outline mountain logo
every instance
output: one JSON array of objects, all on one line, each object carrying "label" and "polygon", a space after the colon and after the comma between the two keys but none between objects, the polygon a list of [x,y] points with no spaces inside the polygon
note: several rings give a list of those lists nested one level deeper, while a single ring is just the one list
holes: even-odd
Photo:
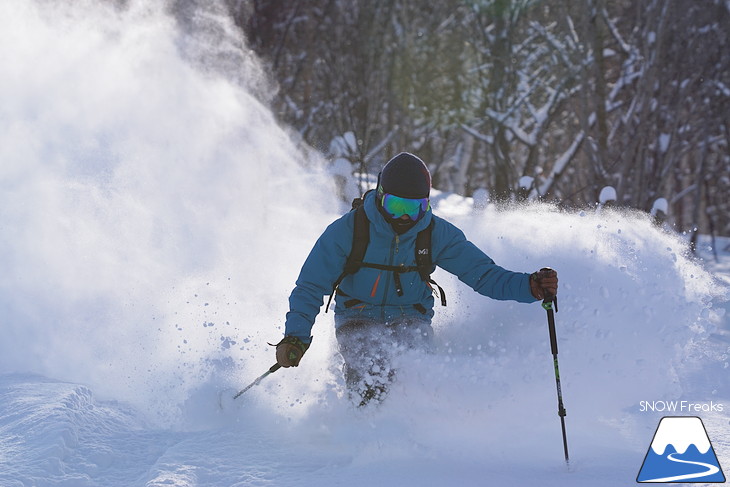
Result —
[{"label": "mountain logo", "polygon": [[666,416],[661,419],[636,480],[638,484],[647,482],[662,483],[684,482],[689,483],[699,482],[704,483],[722,483],[726,480],[701,418],[690,416]]}]

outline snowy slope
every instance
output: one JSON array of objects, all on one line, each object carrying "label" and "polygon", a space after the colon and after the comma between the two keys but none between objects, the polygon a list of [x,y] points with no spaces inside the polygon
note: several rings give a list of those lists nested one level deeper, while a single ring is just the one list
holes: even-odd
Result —
[{"label": "snowy slope", "polygon": [[[679,401],[699,405],[701,416],[726,474],[730,459],[730,320],[728,316],[730,253],[722,251],[719,263],[688,258],[683,238],[655,229],[644,216],[611,212],[563,212],[541,204],[502,212],[490,207],[474,212],[470,200],[448,194],[434,197],[435,213],[450,219],[502,266],[528,272],[548,264],[559,270],[561,282],[557,323],[571,467],[565,468],[545,314],[539,306],[497,302],[478,296],[446,273],[434,276],[449,294],[449,307],[436,309],[436,353],[400,356],[398,383],[380,409],[353,410],[344,397],[330,314],[320,316],[314,330],[316,340],[299,368],[279,371],[223,410],[218,407],[219,391],[237,391],[275,362],[267,342],[279,339],[290,290],[305,256],[324,227],[344,210],[317,155],[304,154],[252,93],[264,93],[254,59],[241,64],[240,72],[201,69],[196,60],[209,50],[226,49],[225,37],[209,43],[182,31],[160,11],[134,3],[125,11],[108,10],[89,1],[76,10],[46,2],[41,13],[34,2],[0,2],[0,59],[0,93],[0,269],[0,486],[62,486],[467,485],[613,486],[633,484],[660,418],[668,412],[641,410],[644,402]],[[216,19],[225,34],[226,19]]]}]

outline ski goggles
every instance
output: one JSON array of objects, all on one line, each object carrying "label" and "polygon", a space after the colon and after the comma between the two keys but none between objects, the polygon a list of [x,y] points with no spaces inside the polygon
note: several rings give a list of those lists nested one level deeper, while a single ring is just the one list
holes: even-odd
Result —
[{"label": "ski goggles", "polygon": [[412,199],[408,198],[402,198],[385,192],[382,198],[381,203],[383,208],[387,214],[396,219],[406,215],[413,221],[418,221],[429,208],[429,198]]}]

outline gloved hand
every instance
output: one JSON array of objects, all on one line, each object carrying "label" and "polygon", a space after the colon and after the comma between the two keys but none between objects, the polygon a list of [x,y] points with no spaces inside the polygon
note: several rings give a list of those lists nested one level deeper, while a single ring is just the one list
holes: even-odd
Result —
[{"label": "gloved hand", "polygon": [[532,294],[536,299],[541,300],[557,296],[558,282],[557,272],[550,268],[543,268],[538,271],[530,275],[530,289]]},{"label": "gloved hand", "polygon": [[278,364],[285,368],[298,366],[299,363],[303,355],[309,347],[309,344],[304,343],[301,339],[293,336],[285,336],[276,346],[276,358]]}]

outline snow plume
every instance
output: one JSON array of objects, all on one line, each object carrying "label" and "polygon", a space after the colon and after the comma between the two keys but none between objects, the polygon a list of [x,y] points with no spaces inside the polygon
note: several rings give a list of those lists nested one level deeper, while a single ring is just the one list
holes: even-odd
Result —
[{"label": "snow plume", "polygon": [[[713,303],[728,301],[728,290],[688,254],[686,242],[679,236],[656,229],[646,214],[604,209],[599,213],[572,213],[537,204],[504,211],[489,209],[473,216],[446,199],[436,204],[436,212],[449,215],[482,250],[483,248],[500,266],[529,273],[547,265],[559,270],[560,286],[557,321],[563,390],[571,422],[580,431],[596,431],[597,422],[621,422],[626,411],[636,412],[640,401],[685,397],[710,400],[714,394],[730,395],[730,383],[723,379],[721,362],[707,357],[711,334],[723,325],[723,312],[714,313]],[[476,383],[475,391],[494,390],[486,404],[491,420],[500,422],[506,442],[515,431],[524,430],[520,422],[532,414],[544,418],[547,425],[557,422],[553,371],[545,312],[536,305],[529,306],[481,299],[448,275],[437,276],[436,280],[451,293],[450,309],[435,321],[444,352],[452,361],[445,378],[437,384],[459,399],[456,406],[476,411],[484,408],[484,393],[456,393],[452,384]],[[718,375],[699,379],[693,372],[699,368]]]},{"label": "snow plume", "polygon": [[268,93],[255,58],[232,33],[227,19],[200,12],[201,20],[184,25],[148,1],[130,2],[123,9],[110,2],[28,2],[0,2],[0,181],[0,306],[3,338],[0,342],[0,373],[31,372],[90,385],[102,397],[126,400],[167,422],[192,390],[209,379],[214,366],[225,359],[239,367],[270,361],[269,351],[259,345],[279,337],[288,293],[307,250],[329,216],[321,208],[338,208],[326,178],[319,177],[319,163],[303,155],[258,98]]}]

